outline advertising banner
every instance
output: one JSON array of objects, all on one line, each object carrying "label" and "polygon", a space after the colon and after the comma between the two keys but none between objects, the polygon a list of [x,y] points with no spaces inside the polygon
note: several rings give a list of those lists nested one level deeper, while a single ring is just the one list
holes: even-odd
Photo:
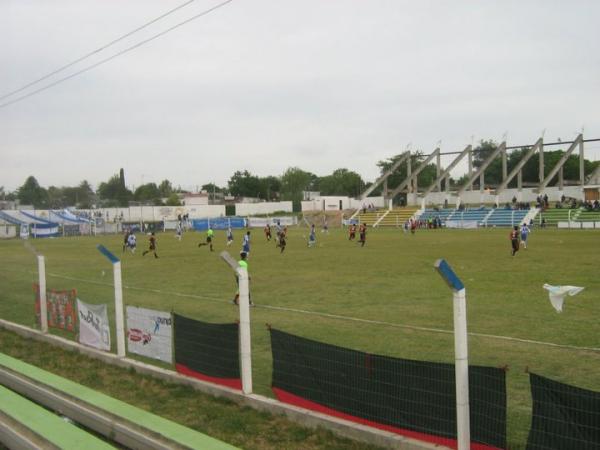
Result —
[{"label": "advertising banner", "polygon": [[170,363],[172,362],[172,321],[171,314],[167,312],[159,311],[131,306],[126,306],[127,328],[128,330],[127,335],[128,351],[132,353]]},{"label": "advertising banner", "polygon": [[106,304],[96,305],[86,304],[77,298],[77,303],[79,319],[79,343],[102,350],[110,351],[110,331]]},{"label": "advertising banner", "polygon": [[[76,289],[59,291],[57,290],[47,290],[46,294],[47,312],[47,321],[49,327],[74,332],[76,320],[75,301],[77,294]],[[40,315],[40,298],[39,285],[34,282],[33,287],[35,295],[35,308],[36,322],[41,324]]]}]

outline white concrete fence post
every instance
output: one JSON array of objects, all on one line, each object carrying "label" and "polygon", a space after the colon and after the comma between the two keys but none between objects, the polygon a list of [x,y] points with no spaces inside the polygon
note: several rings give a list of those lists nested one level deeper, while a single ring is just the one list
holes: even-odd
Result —
[{"label": "white concrete fence post", "polygon": [[45,264],[45,259],[43,255],[37,255],[38,266],[39,282],[38,280],[39,287],[40,309],[41,329],[42,333],[48,333],[47,308],[46,283]]},{"label": "white concrete fence post", "polygon": [[457,438],[458,450],[470,450],[470,415],[469,398],[468,349],[466,303],[466,291],[462,282],[444,259],[438,259],[434,265],[438,272],[446,282],[453,292],[455,360],[456,396],[457,434]]},{"label": "white concrete fence post", "polygon": [[252,376],[251,343],[250,322],[249,276],[246,268],[241,267],[228,252],[224,251],[219,256],[232,268],[238,277],[239,287],[239,312],[240,316],[239,331],[239,338],[240,360],[242,388],[243,393],[248,395],[253,393]]},{"label": "white concrete fence post", "polygon": [[36,257],[38,264],[38,283],[39,287],[40,309],[40,326],[42,333],[48,333],[47,310],[46,279],[45,264],[45,259],[43,255],[39,254],[35,247],[28,241],[24,241],[25,248],[31,252]]},{"label": "white concrete fence post", "polygon": [[113,265],[114,292],[115,292],[115,317],[116,327],[117,349],[117,355],[120,357],[126,357],[125,342],[125,332],[123,308],[123,291],[122,286],[121,263],[119,259],[105,247],[102,245],[98,245],[97,248]]}]

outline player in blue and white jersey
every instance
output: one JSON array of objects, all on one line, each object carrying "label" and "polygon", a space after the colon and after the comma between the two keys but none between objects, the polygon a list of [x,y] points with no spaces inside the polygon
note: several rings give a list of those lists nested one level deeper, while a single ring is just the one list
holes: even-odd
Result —
[{"label": "player in blue and white jersey", "polygon": [[529,227],[524,223],[521,226],[520,232],[521,238],[521,246],[522,244],[526,250],[527,248],[527,243],[528,235],[531,231]]}]

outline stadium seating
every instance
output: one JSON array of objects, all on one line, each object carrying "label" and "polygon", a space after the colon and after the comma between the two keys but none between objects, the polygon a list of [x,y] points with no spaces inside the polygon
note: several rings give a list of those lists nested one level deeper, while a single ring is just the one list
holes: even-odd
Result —
[{"label": "stadium seating", "polygon": [[421,220],[439,217],[444,225],[446,221],[476,221],[479,226],[511,226],[521,224],[529,211],[530,210],[516,210],[499,208],[495,209],[487,208],[480,208],[478,209],[459,210],[451,209],[427,209],[417,218]]},{"label": "stadium seating", "polygon": [[443,223],[448,217],[456,211],[455,209],[432,209],[426,208],[423,212],[418,218],[420,220],[426,220],[433,219],[439,217]]},{"label": "stadium seating", "polygon": [[379,209],[374,211],[361,212],[358,216],[359,223],[364,223],[368,226],[372,226],[376,222],[378,221],[380,217],[384,215],[387,211],[387,209]]},{"label": "stadium seating", "polygon": [[417,212],[417,208],[394,208],[376,225],[379,227],[400,227],[410,218]]},{"label": "stadium seating", "polygon": [[570,216],[570,220],[575,220],[580,211],[576,209],[554,208],[549,208],[537,215],[535,222],[537,224],[541,224],[542,219],[545,219],[546,226],[556,226],[558,222],[564,222],[568,221]]},{"label": "stadium seating", "polygon": [[523,221],[526,216],[529,212],[529,210],[515,210],[503,209],[499,208],[494,210],[487,218],[485,221],[484,226],[509,226],[520,225]]},{"label": "stadium seating", "polygon": [[373,211],[363,213],[361,212],[358,217],[360,223],[364,223],[371,227],[381,219],[381,221],[376,225],[379,227],[399,227],[416,213],[417,208],[393,208],[392,210],[384,209],[380,209]]},{"label": "stadium seating", "polygon": [[476,221],[479,227],[484,225],[484,221],[487,217],[493,210],[489,208],[484,207],[477,209],[457,210],[446,218],[446,221],[450,220],[457,221]]},{"label": "stadium seating", "polygon": [[583,210],[579,210],[579,214],[574,218],[572,216],[572,220],[574,220],[578,222],[600,222],[600,211],[588,211],[581,209]]}]

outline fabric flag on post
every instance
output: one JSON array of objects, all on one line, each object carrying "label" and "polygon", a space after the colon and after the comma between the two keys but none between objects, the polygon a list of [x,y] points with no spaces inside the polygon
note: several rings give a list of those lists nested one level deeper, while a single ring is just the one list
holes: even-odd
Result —
[{"label": "fabric flag on post", "polygon": [[553,286],[546,283],[543,286],[543,288],[549,291],[549,298],[552,305],[556,310],[558,312],[562,312],[563,305],[566,295],[573,296],[577,294],[582,291],[585,287],[569,286]]},{"label": "fabric flag on post", "polygon": [[172,322],[171,313],[160,311],[130,306],[126,306],[127,326],[127,333],[128,351],[132,353],[170,363],[172,362]]},{"label": "fabric flag on post", "polygon": [[93,305],[87,304],[78,299],[77,302],[79,321],[79,343],[102,350],[110,351],[111,344],[110,339],[110,331],[106,304],[98,305]]},{"label": "fabric flag on post", "polygon": [[[75,333],[76,316],[75,305],[75,300],[78,292],[74,289],[68,290],[62,290],[46,289],[46,297],[48,322],[48,326],[52,328],[56,328]],[[35,296],[35,308],[36,322],[41,324],[40,291],[39,284],[34,283],[33,288]]]},{"label": "fabric flag on post", "polygon": [[566,449],[589,450],[600,449],[600,392],[588,390],[558,382],[530,372],[530,381],[533,404],[532,413],[532,420],[526,450]]},{"label": "fabric flag on post", "polygon": [[239,339],[239,327],[238,323],[226,324],[217,324],[202,322],[173,313],[175,334],[174,339],[175,354],[174,356],[177,373],[240,390],[242,389],[240,370]]},{"label": "fabric flag on post", "polygon": [[[272,390],[280,401],[321,413],[445,447],[457,448],[455,377],[454,365],[441,363],[403,359],[368,353],[311,340],[270,328],[273,361]],[[498,450],[506,448],[506,375],[503,369],[491,367],[469,366],[471,450]]]}]

